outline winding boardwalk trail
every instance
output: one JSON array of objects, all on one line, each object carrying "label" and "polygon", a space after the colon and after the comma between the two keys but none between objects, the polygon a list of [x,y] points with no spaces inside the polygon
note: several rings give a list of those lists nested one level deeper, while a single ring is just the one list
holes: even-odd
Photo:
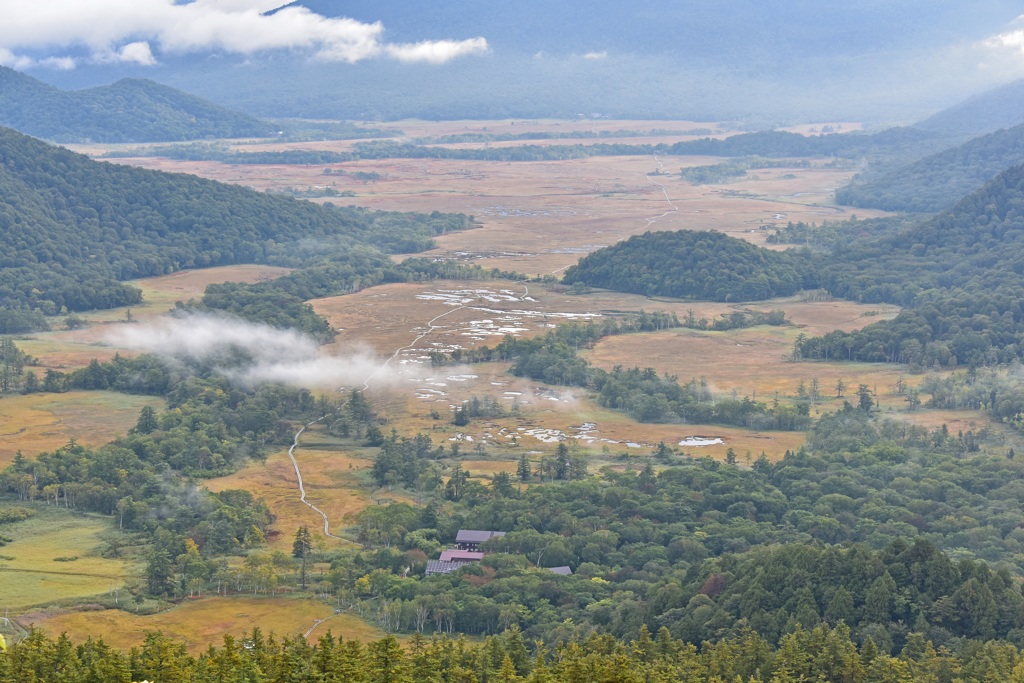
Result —
[{"label": "winding boardwalk trail", "polygon": [[[299,446],[301,436],[308,428],[325,419],[326,415],[310,422],[298,430],[293,439],[293,443],[288,451],[288,456],[291,461],[296,475],[300,501],[320,515],[324,523],[324,535],[339,540],[349,543],[354,542],[330,533],[330,522],[327,514],[306,499],[306,492],[300,467],[294,453]],[[436,316],[426,322],[426,329],[418,334],[410,343],[397,349],[383,364],[363,381],[362,386],[367,391],[372,380],[382,373],[401,353],[412,348],[426,337],[443,327],[437,321],[458,311],[475,309],[475,306],[461,305]],[[520,299],[525,301],[529,294],[529,287],[524,283],[524,293]]]},{"label": "winding boardwalk trail", "polygon": [[324,535],[339,540],[350,543],[351,541],[330,533],[329,519],[326,513],[314,505],[310,502],[306,500],[306,493],[302,476],[299,466],[294,454],[296,448],[298,447],[300,438],[305,430],[315,424],[325,419],[326,415],[310,422],[298,430],[294,437],[293,442],[288,451],[288,455],[293,465],[297,478],[298,487],[300,494],[300,501],[307,506],[316,512],[322,517],[324,524]]}]

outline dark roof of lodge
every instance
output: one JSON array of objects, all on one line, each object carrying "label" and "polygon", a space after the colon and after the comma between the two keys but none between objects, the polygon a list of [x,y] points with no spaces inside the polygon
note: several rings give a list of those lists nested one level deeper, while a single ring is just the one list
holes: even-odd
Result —
[{"label": "dark roof of lodge", "polygon": [[506,532],[486,530],[459,530],[456,539],[456,543],[482,543],[492,538],[504,536]]},{"label": "dark roof of lodge", "polygon": [[574,574],[569,566],[560,566],[558,567],[552,567],[548,568],[548,571],[561,575],[566,576]]},{"label": "dark roof of lodge", "polygon": [[437,560],[431,560],[427,562],[426,575],[439,574],[445,574],[450,573],[461,567],[466,566],[464,562],[445,561]]}]

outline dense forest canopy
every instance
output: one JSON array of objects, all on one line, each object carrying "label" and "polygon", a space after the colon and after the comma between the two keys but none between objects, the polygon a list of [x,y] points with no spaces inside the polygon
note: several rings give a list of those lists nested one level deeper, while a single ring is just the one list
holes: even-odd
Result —
[{"label": "dense forest canopy", "polygon": [[29,135],[60,142],[131,142],[188,140],[211,138],[265,137],[273,133],[272,125],[181,91],[145,79],[124,79],[110,85],[75,91],[63,91],[10,68],[0,66],[0,125],[9,126]]},{"label": "dense forest canopy", "polygon": [[718,301],[754,301],[793,294],[808,285],[801,271],[805,270],[797,254],[770,251],[721,233],[684,230],[675,232],[657,232],[638,235],[590,254],[566,270],[563,281],[568,284],[579,282],[592,286],[651,296],[656,295]]},{"label": "dense forest canopy", "polygon": [[110,647],[99,638],[76,644],[65,636],[51,639],[38,630],[0,654],[0,683],[95,683],[128,683],[132,681],[214,683],[241,681],[248,683],[544,683],[685,683],[833,681],[848,683],[946,683],[954,681],[997,683],[1018,681],[1024,673],[1024,660],[1018,648],[995,641],[954,651],[937,647],[915,632],[897,655],[881,652],[873,640],[858,646],[846,625],[795,630],[776,649],[751,630],[697,647],[674,638],[665,630],[641,632],[634,640],[620,641],[594,633],[563,643],[529,643],[519,629],[512,627],[475,645],[446,636],[414,636],[404,648],[393,634],[367,644],[328,632],[312,644],[303,636],[278,637],[255,628],[238,638],[230,636],[198,656],[189,655],[182,645],[156,632],[147,633],[142,644],[126,653]]}]

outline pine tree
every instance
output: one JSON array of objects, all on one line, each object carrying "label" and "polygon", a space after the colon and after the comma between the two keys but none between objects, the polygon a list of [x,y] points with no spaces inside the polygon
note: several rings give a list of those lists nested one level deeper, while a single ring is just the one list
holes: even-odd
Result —
[{"label": "pine tree", "polygon": [[306,587],[306,565],[307,559],[313,548],[313,541],[307,526],[302,526],[297,530],[293,545],[293,557],[301,560],[301,587],[304,591]]},{"label": "pine tree", "polygon": [[151,406],[144,406],[141,410],[136,424],[132,432],[140,434],[149,434],[158,429],[159,425],[155,411]]},{"label": "pine tree", "polygon": [[408,671],[408,667],[404,653],[396,638],[392,634],[382,639],[370,644],[368,648],[370,664],[369,682],[374,683],[412,683]]},{"label": "pine tree", "polygon": [[528,455],[524,454],[520,457],[517,469],[517,475],[522,483],[529,481],[531,474],[531,467]]}]

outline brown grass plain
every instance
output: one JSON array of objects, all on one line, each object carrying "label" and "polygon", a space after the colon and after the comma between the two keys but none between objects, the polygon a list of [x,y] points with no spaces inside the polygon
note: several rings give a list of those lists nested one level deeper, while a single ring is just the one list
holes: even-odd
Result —
[{"label": "brown grass plain", "polygon": [[108,442],[118,434],[125,434],[137,422],[139,411],[147,405],[162,409],[164,400],[154,397],[135,396],[106,391],[76,391],[60,394],[37,394],[9,396],[0,399],[0,469],[9,464],[19,450],[27,457],[63,446],[73,438],[84,446],[98,446]]},{"label": "brown grass plain", "polygon": [[[307,526],[313,531],[323,530],[323,519],[313,510],[301,502],[294,468],[285,451],[277,451],[270,455],[265,463],[253,461],[231,475],[208,480],[203,484],[213,492],[239,488],[252,491],[262,497],[276,518],[268,536],[268,542],[272,548],[290,553],[295,532],[301,526]],[[372,466],[372,454],[300,447],[294,455],[301,470],[308,500],[328,515],[332,533],[338,533],[345,524],[345,517],[374,502],[356,479],[356,474]],[[340,542],[317,533],[317,538],[323,538],[329,547]]]},{"label": "brown grass plain", "polygon": [[[765,326],[720,332],[682,329],[605,338],[583,355],[599,367],[610,368],[615,365],[627,364],[638,344],[644,349],[644,362],[660,372],[678,376],[682,381],[705,376],[714,390],[767,400],[778,392],[780,397],[793,397],[800,382],[808,386],[817,377],[822,396],[832,396],[838,380],[842,379],[850,395],[860,383],[879,388],[880,394],[892,386],[905,370],[895,365],[841,362],[790,362],[789,357],[798,334],[815,336],[837,329],[849,331],[873,322],[894,317],[899,309],[843,301],[801,302],[790,299],[759,303],[749,307],[758,310],[782,309],[792,325],[773,327]],[[908,376],[910,384],[917,384]]]},{"label": "brown grass plain", "polygon": [[[589,252],[645,230],[714,229],[763,245],[773,225],[847,219],[852,213],[833,204],[832,194],[853,172],[821,166],[763,169],[727,185],[694,186],[679,179],[678,168],[720,162],[712,157],[598,157],[582,160],[517,163],[394,159],[328,165],[349,174],[325,174],[323,165],[234,166],[212,162],[181,162],[155,158],[122,160],[137,166],[190,173],[265,190],[325,186],[356,192],[356,197],[322,199],[384,210],[465,212],[483,223],[475,230],[443,236],[428,257],[449,258],[531,274],[557,274]],[[522,452],[535,461],[563,434],[592,455],[592,469],[605,465],[619,467],[664,441],[670,445],[692,436],[721,438],[724,444],[685,448],[690,455],[723,457],[727,448],[775,459],[804,443],[804,433],[762,432],[706,425],[648,425],[596,405],[584,392],[549,387],[508,374],[507,363],[432,368],[424,358],[429,351],[497,344],[507,326],[524,336],[541,334],[564,321],[643,309],[712,318],[734,309],[733,305],[660,299],[598,291],[576,296],[557,286],[490,281],[383,285],[352,295],[311,302],[340,332],[329,354],[365,345],[403,374],[387,381],[383,375],[368,382],[374,402],[400,435],[425,430],[436,443],[462,446],[461,465],[480,478],[511,470]],[[841,363],[788,363],[783,360],[797,334],[856,328],[896,314],[896,310],[844,302],[803,302],[795,298],[754,304],[751,309],[783,308],[794,325],[720,333],[679,330],[605,339],[586,355],[597,366],[644,364],[685,378],[705,376],[717,391],[792,396],[798,383],[817,377],[826,396],[841,376],[853,392],[859,382],[878,388],[885,410],[899,412],[899,399],[884,395],[901,371],[899,367]],[[298,600],[229,598],[191,601],[170,612],[143,620],[124,613],[57,614],[42,622],[49,628],[132,640],[140,628],[161,628],[201,647],[220,632],[239,632],[279,618],[277,632],[293,632],[328,608],[309,606]],[[310,501],[328,513],[333,531],[345,526],[345,517],[375,502],[404,499],[399,495],[365,490],[359,475],[371,465],[372,451],[339,445],[314,430],[296,452]],[[247,488],[265,498],[276,516],[270,545],[288,551],[297,526],[322,529],[322,518],[299,501],[293,467],[282,450],[229,476],[205,482],[210,489]],[[140,281],[147,303],[131,310],[136,320],[164,312],[177,301],[198,296],[209,282],[254,281],[282,275],[287,269],[240,266],[177,274]],[[92,327],[74,332],[53,332],[17,342],[49,367],[77,367],[116,350],[97,345],[107,325],[124,324],[125,310],[84,315]],[[535,130],[685,129],[685,122],[402,122],[391,124],[408,136]],[[26,402],[3,414],[7,399],[0,401],[0,432],[11,432],[11,443],[64,443],[58,406]],[[452,406],[475,395],[492,395],[520,413],[456,429],[447,419]],[[922,411],[899,415],[920,424],[982,424],[984,415]],[[118,420],[94,420],[94,438],[107,438],[133,424],[139,406],[130,406]],[[244,145],[244,149],[346,149],[352,142]],[[356,171],[378,172],[382,179],[363,183],[350,175]],[[591,144],[604,138],[544,141],[548,144]],[[351,623],[356,631],[379,634],[361,622]],[[0,433],[0,460],[9,447]],[[862,218],[879,212],[857,210]]]},{"label": "brown grass plain", "polygon": [[[162,159],[129,159],[134,165],[168,171],[187,172],[265,190],[299,187],[327,186],[355,192],[356,197],[319,199],[378,209],[406,211],[445,211],[471,214],[483,222],[482,228],[437,239],[439,247],[425,256],[455,257],[532,275],[560,272],[584,254],[645,230],[718,230],[762,245],[768,232],[761,225],[783,225],[788,221],[818,223],[850,217],[845,209],[832,205],[831,193],[848,179],[852,171],[820,168],[770,169],[726,186],[693,186],[676,176],[680,166],[716,163],[715,157],[595,157],[570,161],[506,162],[387,159],[331,165],[333,169],[379,173],[383,179],[364,183],[348,175],[323,175],[324,166],[235,166],[212,162],[187,162]],[[857,210],[859,216],[879,215],[869,210]]]}]

